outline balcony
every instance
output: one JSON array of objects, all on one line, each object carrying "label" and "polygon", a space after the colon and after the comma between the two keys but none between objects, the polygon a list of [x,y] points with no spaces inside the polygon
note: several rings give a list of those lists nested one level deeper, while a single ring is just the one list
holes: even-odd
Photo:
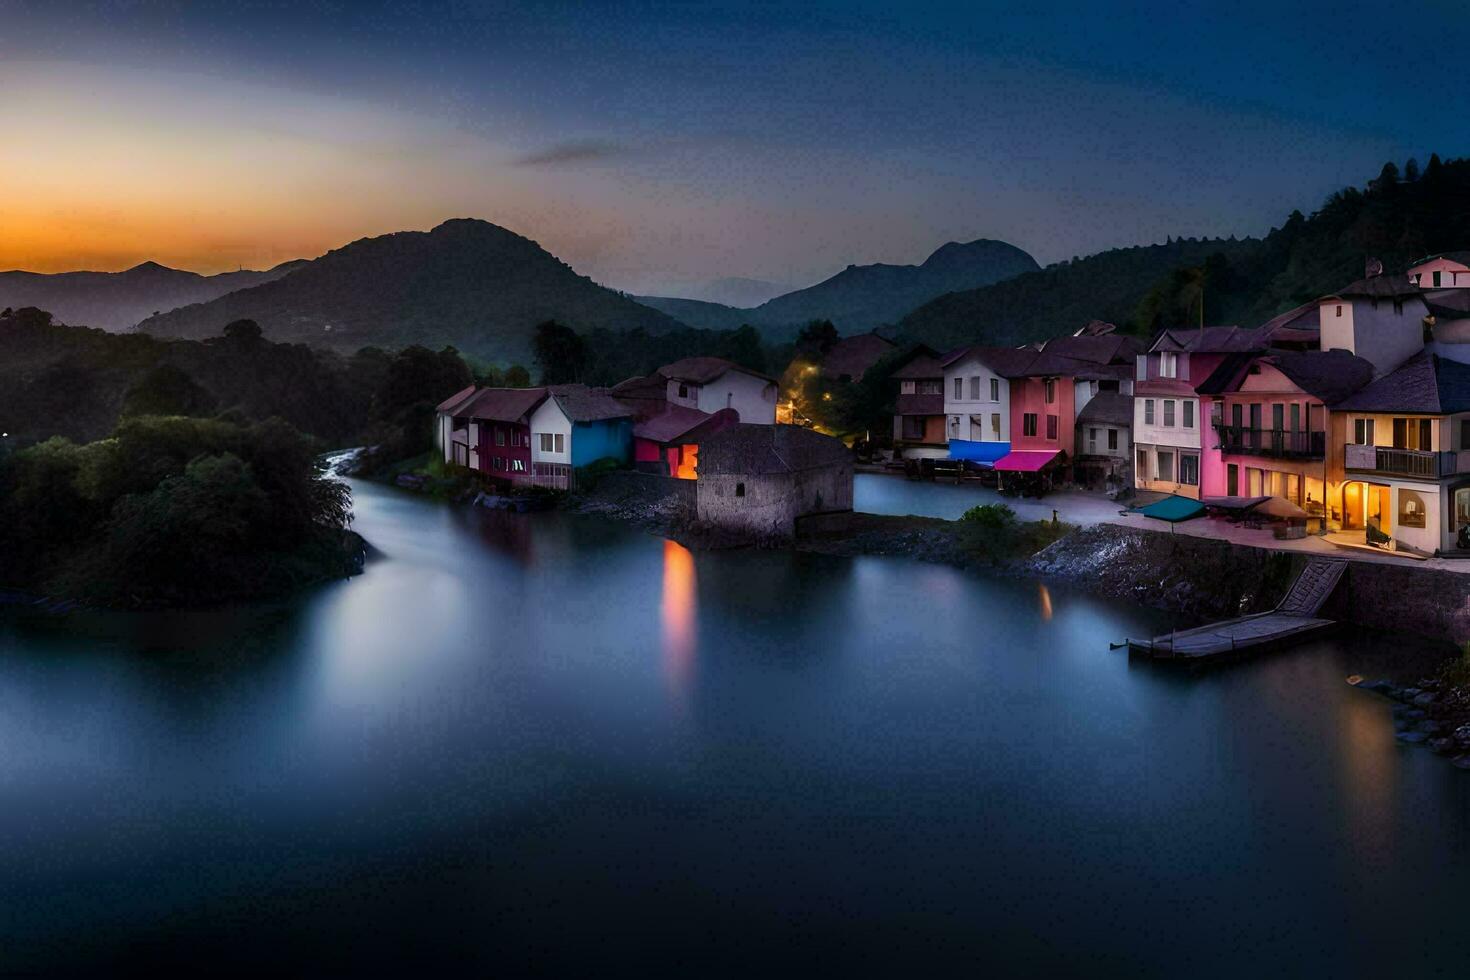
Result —
[{"label": "balcony", "polygon": [[1214,427],[1218,435],[1221,451],[1226,454],[1249,455],[1289,459],[1312,459],[1319,460],[1325,458],[1325,432],[1292,431],[1286,430],[1244,428],[1216,423]]},{"label": "balcony", "polygon": [[1354,444],[1345,446],[1345,470],[1397,476],[1436,479],[1470,471],[1470,453],[1424,451]]}]

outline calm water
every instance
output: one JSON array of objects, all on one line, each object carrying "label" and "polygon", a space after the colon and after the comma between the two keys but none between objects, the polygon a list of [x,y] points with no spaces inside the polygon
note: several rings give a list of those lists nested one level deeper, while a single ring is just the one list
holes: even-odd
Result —
[{"label": "calm water", "polygon": [[951,965],[968,971],[1153,975],[1440,973],[1463,976],[1470,961],[1470,775],[1394,742],[1387,705],[1342,683],[1349,672],[1382,673],[1398,652],[1367,642],[1317,645],[1195,678],[1130,664],[1107,643],[1166,624],[1153,614],[915,563],[764,553],[698,553],[622,527],[564,515],[477,515],[359,484],[358,527],[384,554],[365,575],[285,605],[154,616],[0,614],[0,970],[171,962],[236,969],[285,963],[301,968],[616,966],[690,975],[772,965],[806,968]]}]

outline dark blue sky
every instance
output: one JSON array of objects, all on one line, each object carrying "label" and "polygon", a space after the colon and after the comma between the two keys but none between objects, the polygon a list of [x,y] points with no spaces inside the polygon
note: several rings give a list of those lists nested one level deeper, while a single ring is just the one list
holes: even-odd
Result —
[{"label": "dark blue sky", "polygon": [[[0,155],[0,175],[41,203],[23,212],[22,246],[0,255],[0,265],[120,264],[140,250],[198,268],[251,264],[457,215],[483,216],[537,239],[585,273],[614,285],[647,290],[727,274],[805,283],[853,262],[918,261],[944,240],[995,237],[1017,243],[1043,262],[1173,235],[1262,234],[1295,206],[1310,211],[1335,187],[1367,180],[1387,158],[1462,155],[1470,125],[1459,105],[1457,53],[1470,32],[1457,5],[1048,5],[1026,12],[1010,5],[776,4],[498,4],[460,3],[21,4],[0,1],[0,84],[13,94],[0,107],[10,137]],[[60,183],[56,143],[82,151],[106,180]],[[106,248],[88,246],[87,232],[55,233],[66,222],[113,229]],[[36,126],[50,148],[33,159],[15,127]]]}]

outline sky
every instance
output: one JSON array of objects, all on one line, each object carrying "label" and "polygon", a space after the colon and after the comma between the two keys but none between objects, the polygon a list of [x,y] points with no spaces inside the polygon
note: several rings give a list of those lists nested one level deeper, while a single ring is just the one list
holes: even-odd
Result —
[{"label": "sky", "polygon": [[1470,24],[1455,4],[1133,4],[621,3],[120,2],[81,4],[0,0],[0,270],[124,269],[147,259],[207,273],[313,256],[361,237],[431,227],[450,217],[482,217],[533,239],[583,273],[616,288],[664,293],[728,275],[807,285],[856,262],[917,262],[947,240],[1005,239],[1044,263],[1173,236],[1262,235],[1295,208],[1310,212],[1335,188],[1367,182],[1386,161],[1470,153],[1470,119],[1455,100],[1453,53],[1470,40]]}]

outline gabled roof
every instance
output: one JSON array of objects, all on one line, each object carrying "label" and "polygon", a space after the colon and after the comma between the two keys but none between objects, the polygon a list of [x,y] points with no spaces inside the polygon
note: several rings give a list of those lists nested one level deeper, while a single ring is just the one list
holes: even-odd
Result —
[{"label": "gabled roof", "polygon": [[907,364],[893,372],[892,378],[903,380],[924,379],[935,379],[942,378],[944,373],[938,356],[932,354],[922,353],[910,360]]},{"label": "gabled roof", "polygon": [[634,426],[633,433],[634,437],[661,443],[667,443],[683,438],[708,426],[725,427],[738,420],[738,413],[731,409],[723,409],[715,413],[707,413],[685,406],[670,403],[663,410]]},{"label": "gabled roof", "polygon": [[698,470],[700,476],[720,474],[743,475],[791,473],[822,466],[851,463],[851,452],[839,440],[802,427],[787,425],[763,425],[740,423],[706,437],[700,447]]},{"label": "gabled roof", "polygon": [[1431,414],[1448,414],[1470,411],[1470,366],[1426,351],[1421,351],[1402,365],[1341,401],[1335,407],[1344,410],[1368,412],[1401,412]]},{"label": "gabled roof", "polygon": [[453,415],[456,407],[468,401],[476,392],[476,386],[470,385],[439,404],[436,408],[436,413]]},{"label": "gabled roof", "polygon": [[1415,285],[1403,274],[1386,274],[1356,281],[1332,294],[1321,298],[1324,300],[1338,298],[1361,298],[1377,299],[1416,296],[1421,295],[1421,288]]},{"label": "gabled roof", "polygon": [[1366,360],[1343,350],[1282,351],[1260,354],[1239,353],[1228,356],[1196,390],[1202,394],[1222,394],[1237,391],[1253,363],[1260,362],[1276,368],[1301,390],[1317,398],[1330,407],[1335,405],[1370,382],[1374,372],[1372,364]]},{"label": "gabled roof", "polygon": [[821,357],[820,368],[827,375],[838,377],[846,375],[855,380],[859,379],[878,361],[895,349],[896,345],[876,333],[869,333],[841,338]]},{"label": "gabled roof", "polygon": [[1107,334],[1058,337],[1045,341],[1040,348],[1043,352],[1101,364],[1132,360],[1137,354],[1143,352],[1143,343],[1136,337],[1114,333]]},{"label": "gabled roof", "polygon": [[1238,326],[1207,326],[1198,328],[1169,328],[1162,331],[1149,349],[1151,352],[1166,351],[1200,353],[1225,353],[1260,350],[1265,347],[1259,330],[1245,329]]},{"label": "gabled roof", "polygon": [[1007,348],[976,345],[957,349],[944,355],[940,362],[942,367],[946,369],[973,356],[997,375],[1005,377],[1021,376],[1038,355],[1037,351],[1029,347]]},{"label": "gabled roof", "polygon": [[565,384],[548,387],[548,392],[571,422],[591,422],[631,417],[634,413],[610,395],[607,389],[591,388],[582,384]]},{"label": "gabled roof", "polygon": [[1455,262],[1470,267],[1470,251],[1462,250],[1457,250],[1425,256],[1409,263],[1409,268],[1414,268],[1439,259],[1443,259]]},{"label": "gabled roof", "polygon": [[1083,408],[1076,418],[1079,423],[1092,423],[1131,426],[1133,414],[1133,397],[1116,392],[1106,391],[1094,395]]},{"label": "gabled roof", "polygon": [[530,388],[482,388],[472,397],[456,408],[453,414],[457,418],[466,418],[513,422],[518,421],[538,406],[547,396],[547,389],[543,387]]},{"label": "gabled roof", "polygon": [[730,371],[737,371],[775,384],[775,379],[756,371],[741,366],[723,358],[708,356],[695,356],[681,359],[659,368],[657,373],[668,379],[697,384],[709,384]]}]

